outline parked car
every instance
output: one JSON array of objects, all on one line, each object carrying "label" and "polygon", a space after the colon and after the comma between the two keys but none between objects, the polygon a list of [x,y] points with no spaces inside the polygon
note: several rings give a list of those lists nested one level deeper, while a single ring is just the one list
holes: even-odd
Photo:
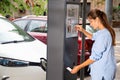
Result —
[{"label": "parked car", "polygon": [[19,26],[25,31],[27,32],[34,37],[46,44],[47,44],[47,16],[38,16],[40,17],[32,16],[27,16],[20,18],[13,20],[13,22]]},{"label": "parked car", "polygon": [[15,24],[4,18],[0,17],[0,80],[46,80],[46,61],[47,63],[46,57],[46,53],[47,49],[46,45],[42,42],[34,38],[20,28]]},{"label": "parked car", "polygon": [[[13,22],[19,26],[24,30],[26,31],[31,35],[40,40],[46,44],[47,44],[47,16],[40,16],[38,17],[34,16],[30,17],[32,16],[28,16],[26,17],[17,19],[13,21]],[[93,41],[87,38],[85,38],[85,60],[89,58],[91,52],[91,48],[93,43]],[[78,64],[80,64],[80,59],[82,47],[82,40],[81,42],[82,39],[80,35],[79,34],[78,41]],[[90,22],[86,21],[87,22],[86,29],[87,31],[92,33],[96,31],[91,27],[90,28],[89,23]],[[80,19],[79,22],[80,20],[79,24],[82,24],[82,20],[80,17]]]}]

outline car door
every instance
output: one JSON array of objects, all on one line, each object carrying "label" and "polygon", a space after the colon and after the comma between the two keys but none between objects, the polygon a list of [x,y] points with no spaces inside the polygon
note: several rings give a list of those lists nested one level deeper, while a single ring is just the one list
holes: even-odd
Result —
[{"label": "car door", "polygon": [[[44,64],[46,64],[46,60],[42,59],[44,60],[41,59],[40,63],[31,62],[19,60],[7,58],[0,58],[0,80],[46,80],[46,75],[45,77],[46,73],[44,70],[47,70],[44,68]],[[41,67],[38,66],[42,65],[43,66],[43,70]]]}]

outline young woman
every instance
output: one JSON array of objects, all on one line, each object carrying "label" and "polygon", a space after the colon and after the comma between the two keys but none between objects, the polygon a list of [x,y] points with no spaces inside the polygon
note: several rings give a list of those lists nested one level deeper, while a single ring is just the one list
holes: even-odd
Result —
[{"label": "young woman", "polygon": [[91,56],[86,61],[81,64],[74,67],[71,72],[73,74],[77,73],[80,69],[86,66],[90,65],[90,70],[91,80],[114,80],[116,71],[116,62],[114,54],[115,38],[115,33],[111,26],[109,24],[105,13],[104,12],[97,9],[95,9],[91,10],[88,14],[88,19],[90,23],[90,24],[94,29],[98,30],[98,31],[92,34],[88,33],[87,31],[82,28],[82,26],[78,25],[75,26],[76,30],[81,31],[83,33],[89,38],[93,40],[94,40],[94,42],[92,48]]}]

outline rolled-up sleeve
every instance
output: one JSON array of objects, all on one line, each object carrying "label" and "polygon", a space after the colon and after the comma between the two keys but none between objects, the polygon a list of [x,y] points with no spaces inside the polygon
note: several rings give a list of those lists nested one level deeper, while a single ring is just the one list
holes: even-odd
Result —
[{"label": "rolled-up sleeve", "polygon": [[[92,48],[92,52],[90,58],[91,59],[95,61],[96,61],[102,58],[103,52],[105,51],[106,47],[106,38],[104,36],[100,35],[98,35],[94,34],[93,36],[93,40],[95,40],[95,41]],[[97,37],[97,38],[96,39],[96,37]]]}]

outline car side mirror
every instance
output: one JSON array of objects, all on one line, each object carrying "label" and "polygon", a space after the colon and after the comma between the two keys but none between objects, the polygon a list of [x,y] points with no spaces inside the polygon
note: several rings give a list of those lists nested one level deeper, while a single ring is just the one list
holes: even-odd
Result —
[{"label": "car side mirror", "polygon": [[41,67],[45,72],[47,69],[47,60],[44,58],[40,58],[41,63],[40,61]]},{"label": "car side mirror", "polygon": [[47,69],[47,60],[44,58],[40,58],[40,63],[34,62],[29,62],[29,66],[40,66],[45,72]]}]

